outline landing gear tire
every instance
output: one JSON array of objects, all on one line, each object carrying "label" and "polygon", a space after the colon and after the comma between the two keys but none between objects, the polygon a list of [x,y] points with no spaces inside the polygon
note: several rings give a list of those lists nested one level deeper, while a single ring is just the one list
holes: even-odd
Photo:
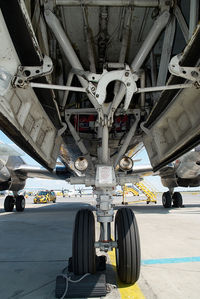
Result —
[{"label": "landing gear tire", "polygon": [[4,201],[4,209],[6,212],[10,212],[13,211],[14,205],[14,197],[12,196],[7,196]]},{"label": "landing gear tire", "polygon": [[25,200],[24,196],[20,195],[16,197],[16,210],[17,212],[21,212],[24,211],[25,207]]},{"label": "landing gear tire", "polygon": [[172,200],[171,196],[169,191],[165,192],[164,192],[162,196],[162,201],[163,207],[167,208],[171,208]]},{"label": "landing gear tire", "polygon": [[75,224],[73,236],[72,255],[72,267],[74,274],[78,275],[82,275],[88,273],[94,274],[96,271],[96,257],[94,244],[95,240],[95,225],[94,216],[91,210],[86,209],[82,209],[77,212],[75,220]]},{"label": "landing gear tire", "polygon": [[128,284],[134,284],[138,280],[140,272],[140,246],[139,233],[135,216],[133,212],[130,208],[122,208],[117,211],[115,219],[115,239],[117,242],[118,247],[116,249],[116,262],[118,275],[121,281]]},{"label": "landing gear tire", "polygon": [[172,195],[173,203],[174,207],[182,207],[182,196],[180,192],[174,192],[173,197]]}]

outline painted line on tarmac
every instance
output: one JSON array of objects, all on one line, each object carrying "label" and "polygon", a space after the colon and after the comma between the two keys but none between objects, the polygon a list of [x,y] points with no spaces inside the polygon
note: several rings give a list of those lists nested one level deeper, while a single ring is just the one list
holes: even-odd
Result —
[{"label": "painted line on tarmac", "polygon": [[170,258],[154,259],[142,260],[141,263],[141,265],[148,265],[161,264],[165,264],[182,263],[199,262],[200,262],[200,256],[196,257],[191,257],[175,258]]},{"label": "painted line on tarmac", "polygon": [[[145,298],[142,292],[137,284],[132,285],[128,285],[121,282],[117,279],[117,286],[120,293],[122,299],[145,299]],[[115,271],[116,269],[116,265],[115,254],[114,250],[109,252],[108,253],[110,260],[110,262],[114,269]],[[117,277],[117,274],[116,275]]]}]

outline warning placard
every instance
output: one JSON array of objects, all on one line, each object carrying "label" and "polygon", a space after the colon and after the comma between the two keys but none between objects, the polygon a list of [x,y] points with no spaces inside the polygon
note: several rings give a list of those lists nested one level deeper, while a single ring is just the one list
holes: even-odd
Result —
[{"label": "warning placard", "polygon": [[113,182],[112,177],[112,167],[110,166],[99,166],[99,183],[101,184],[110,185],[111,183],[111,186]]}]

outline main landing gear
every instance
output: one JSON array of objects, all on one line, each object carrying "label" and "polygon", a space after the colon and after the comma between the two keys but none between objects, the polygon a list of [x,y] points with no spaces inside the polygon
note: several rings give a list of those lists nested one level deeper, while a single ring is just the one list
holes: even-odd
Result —
[{"label": "main landing gear", "polygon": [[25,199],[23,195],[17,195],[16,197],[14,196],[9,195],[7,196],[6,197],[4,201],[4,210],[7,212],[12,212],[14,208],[14,206],[16,206],[16,210],[17,212],[21,212],[24,211],[25,207]]},{"label": "main landing gear", "polygon": [[[115,241],[113,242],[110,237],[105,241],[105,231],[101,232],[99,241],[95,243],[95,222],[93,213],[91,210],[85,209],[79,210],[76,216],[73,236],[72,257],[72,269],[75,275],[83,275],[87,273],[91,273],[93,274],[98,270],[96,264],[97,260],[96,255],[96,248],[100,248],[101,251],[107,251],[115,248],[116,254],[116,262],[119,279],[123,282],[129,284],[133,284],[138,280],[140,271],[140,245],[139,234],[136,219],[133,211],[129,208],[119,208],[115,217]],[[102,222],[101,226],[105,228],[105,221],[103,226]],[[107,236],[109,236],[108,231],[106,231]]]},{"label": "main landing gear", "polygon": [[174,192],[171,197],[171,193],[168,191],[166,192],[164,192],[162,196],[162,203],[165,208],[171,208],[172,206],[172,201],[173,203],[173,207],[182,207],[183,205],[182,196],[180,192]]}]

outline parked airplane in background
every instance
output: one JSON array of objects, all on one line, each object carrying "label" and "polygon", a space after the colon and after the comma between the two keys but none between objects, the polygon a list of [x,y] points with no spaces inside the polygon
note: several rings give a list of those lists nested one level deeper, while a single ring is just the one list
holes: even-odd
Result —
[{"label": "parked airplane in background", "polygon": [[192,150],[185,154],[174,162],[170,164],[159,170],[159,175],[160,175],[163,186],[169,188],[169,191],[163,193],[162,200],[163,206],[166,208],[170,208],[173,202],[173,207],[181,207],[183,203],[182,196],[179,192],[174,192],[175,187],[196,187],[200,186],[200,146],[197,146]]},{"label": "parked airplane in background", "polygon": [[4,208],[6,212],[11,212],[16,205],[16,211],[20,212],[24,210],[25,206],[25,199],[23,195],[18,195],[18,192],[24,188],[26,183],[26,178],[35,178],[33,177],[48,179],[66,179],[70,176],[70,172],[67,172],[65,166],[57,166],[55,172],[50,172],[43,168],[35,166],[30,166],[25,163],[22,158],[20,154],[10,146],[2,143],[0,143],[0,191],[9,190],[13,192],[13,196],[11,195],[6,196],[4,203]]},{"label": "parked airplane in background", "polygon": [[132,170],[133,164],[131,157],[137,152],[140,145],[144,144],[154,171],[158,171],[197,145],[200,137],[200,118],[199,107],[200,99],[199,42],[200,38],[199,9],[199,1],[149,0],[44,0],[39,1],[23,0],[0,0],[0,124],[2,131],[20,147],[42,165],[53,172],[60,152],[71,184],[83,184],[94,187],[97,198],[96,212],[101,231],[99,241],[95,242],[95,219],[90,210],[82,210],[77,213],[74,230],[72,261],[72,266],[74,274],[94,273],[96,269],[95,249],[106,251],[116,249],[116,261],[119,278],[126,283],[135,283],[139,277],[140,267],[140,251],[139,234],[134,214],[130,208],[119,209],[115,217],[115,242],[111,237],[111,224],[114,220],[113,193],[116,186],[136,182],[139,175]]}]

